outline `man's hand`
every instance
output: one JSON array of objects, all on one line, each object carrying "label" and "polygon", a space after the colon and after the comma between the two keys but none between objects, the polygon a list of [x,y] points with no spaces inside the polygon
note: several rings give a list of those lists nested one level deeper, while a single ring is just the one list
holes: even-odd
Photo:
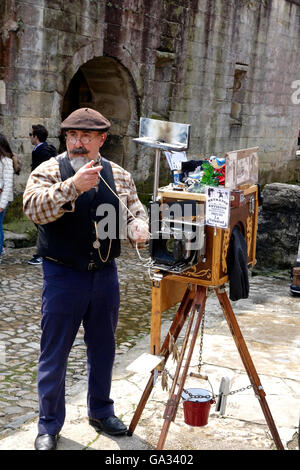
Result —
[{"label": "man's hand", "polygon": [[103,166],[92,167],[94,163],[94,160],[92,160],[86,164],[76,172],[76,173],[73,177],[73,181],[75,186],[78,191],[83,192],[89,191],[89,190],[97,185],[99,177],[99,172],[102,170]]},{"label": "man's hand", "polygon": [[134,242],[138,243],[142,243],[146,242],[149,238],[149,231],[148,224],[144,221],[140,219],[139,220],[135,220],[132,224],[130,228],[130,237]]}]

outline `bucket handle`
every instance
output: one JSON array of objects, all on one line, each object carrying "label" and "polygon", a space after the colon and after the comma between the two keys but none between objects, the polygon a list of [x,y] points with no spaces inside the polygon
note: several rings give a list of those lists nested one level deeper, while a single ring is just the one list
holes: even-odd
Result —
[{"label": "bucket handle", "polygon": [[[198,373],[198,374],[191,372],[190,375],[191,376],[207,381],[208,381],[209,384],[212,392],[212,398],[214,399],[216,398],[216,394],[215,396],[214,391],[211,383],[207,375],[203,375]],[[205,397],[206,399],[206,396]]]},{"label": "bucket handle", "polygon": [[[212,404],[216,403],[215,399],[216,397],[214,393],[212,385],[210,381],[206,375],[205,380],[207,380],[211,388],[212,393],[212,397],[211,395],[194,395],[192,394],[187,390],[183,388],[183,392],[185,392],[189,397],[190,398],[210,398],[210,403]],[[184,400],[185,400],[183,396],[180,397]]]}]

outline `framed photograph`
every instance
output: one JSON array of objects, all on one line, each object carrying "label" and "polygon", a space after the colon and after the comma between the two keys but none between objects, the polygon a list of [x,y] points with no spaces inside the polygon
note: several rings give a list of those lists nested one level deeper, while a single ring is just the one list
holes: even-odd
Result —
[{"label": "framed photograph", "polygon": [[256,184],[258,181],[258,147],[253,147],[255,148],[244,149],[228,152],[225,155],[225,187],[228,188],[234,189],[246,184]]}]

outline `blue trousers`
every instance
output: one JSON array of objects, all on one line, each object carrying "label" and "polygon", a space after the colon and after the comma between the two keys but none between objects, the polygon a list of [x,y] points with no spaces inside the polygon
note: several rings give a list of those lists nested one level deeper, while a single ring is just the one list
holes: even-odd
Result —
[{"label": "blue trousers", "polygon": [[79,272],[67,267],[44,260],[43,265],[44,282],[42,299],[41,348],[38,369],[39,419],[38,428],[39,434],[58,434],[62,427],[65,419],[65,379],[68,356],[82,321],[84,332],[84,340],[87,347],[87,365],[88,387],[87,397],[88,417],[101,418],[115,414],[113,401],[110,397],[113,364],[115,353],[115,332],[117,324],[120,299],[118,277],[116,265],[112,262],[102,270],[98,271]]},{"label": "blue trousers", "polygon": [[8,204],[5,209],[1,212],[0,213],[0,257],[2,252],[3,249],[4,237],[3,222],[4,216],[9,204]]}]

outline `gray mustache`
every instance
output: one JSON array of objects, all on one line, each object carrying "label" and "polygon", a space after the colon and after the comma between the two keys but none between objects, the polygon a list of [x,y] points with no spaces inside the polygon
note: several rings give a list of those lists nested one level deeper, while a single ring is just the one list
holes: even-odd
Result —
[{"label": "gray mustache", "polygon": [[89,153],[88,150],[83,147],[79,148],[74,148],[70,153],[75,155],[78,154],[85,154]]}]

